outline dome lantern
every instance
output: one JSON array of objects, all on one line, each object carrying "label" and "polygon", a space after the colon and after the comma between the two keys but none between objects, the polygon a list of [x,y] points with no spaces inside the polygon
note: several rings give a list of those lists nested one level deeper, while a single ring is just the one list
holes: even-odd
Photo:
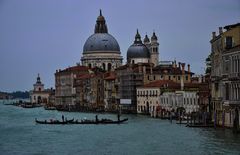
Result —
[{"label": "dome lantern", "polygon": [[104,16],[102,16],[102,12],[100,8],[100,14],[97,18],[94,32],[97,33],[108,33],[108,31],[106,23]]}]

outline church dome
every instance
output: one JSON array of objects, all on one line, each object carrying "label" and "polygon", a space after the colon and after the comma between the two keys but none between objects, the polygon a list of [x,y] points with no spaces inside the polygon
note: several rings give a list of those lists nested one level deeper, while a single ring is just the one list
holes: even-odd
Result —
[{"label": "church dome", "polygon": [[110,51],[113,52],[120,53],[120,48],[118,43],[115,38],[111,35],[107,33],[96,33],[92,35],[86,40],[86,41],[83,48],[83,53],[86,54],[86,53],[99,52],[103,51],[106,52]]},{"label": "church dome", "polygon": [[99,53],[103,52],[116,53],[120,54],[120,48],[118,43],[114,37],[112,35],[108,34],[108,30],[106,22],[104,17],[102,14],[101,10],[100,9],[100,14],[97,19],[96,22],[95,27],[94,34],[89,37],[86,41],[83,48],[83,54],[94,53]]},{"label": "church dome", "polygon": [[150,58],[150,53],[148,48],[142,43],[140,33],[139,35],[138,31],[137,29],[137,34],[136,34],[134,43],[128,48],[127,55],[127,60],[134,58]]}]

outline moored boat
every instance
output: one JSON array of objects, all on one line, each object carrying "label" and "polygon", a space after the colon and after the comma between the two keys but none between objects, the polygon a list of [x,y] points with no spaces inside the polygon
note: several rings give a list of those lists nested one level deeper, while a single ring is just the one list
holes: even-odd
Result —
[{"label": "moored boat", "polygon": [[44,109],[47,110],[56,110],[56,107],[50,106],[52,107],[48,106],[44,106]]}]

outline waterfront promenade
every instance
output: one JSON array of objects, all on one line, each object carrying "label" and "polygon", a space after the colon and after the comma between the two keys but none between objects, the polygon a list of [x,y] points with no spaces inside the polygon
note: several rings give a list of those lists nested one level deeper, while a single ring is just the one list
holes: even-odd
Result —
[{"label": "waterfront promenade", "polygon": [[[183,125],[176,124],[174,120],[172,124],[167,120],[154,119],[147,116],[137,115],[123,115],[123,117],[128,117],[129,119],[128,123],[117,125],[54,125],[52,126],[36,124],[35,122],[35,118],[47,119],[61,119],[62,114],[68,118],[85,118],[94,119],[96,114],[92,113],[65,112],[51,111],[44,110],[44,108],[25,109],[14,106],[4,105],[0,100],[0,152],[5,155],[12,154],[47,154],[56,155],[61,154],[106,155],[116,155],[120,154],[125,155],[142,155],[149,154],[153,155],[158,154],[194,154],[198,155],[211,154],[240,154],[240,135],[233,134],[231,130],[226,129],[200,128],[188,128]],[[99,118],[106,118],[117,119],[117,116],[112,114],[99,114]]]}]

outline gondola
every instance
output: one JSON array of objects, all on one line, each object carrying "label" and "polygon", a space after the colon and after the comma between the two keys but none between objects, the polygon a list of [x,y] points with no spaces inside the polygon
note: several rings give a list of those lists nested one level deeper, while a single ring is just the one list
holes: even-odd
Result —
[{"label": "gondola", "polygon": [[54,120],[50,121],[44,120],[45,121],[40,121],[36,119],[35,120],[36,123],[41,124],[70,124],[68,123],[74,122],[74,117],[73,119],[64,121]]},{"label": "gondola", "polygon": [[128,119],[127,117],[126,119],[114,121],[112,120],[108,120],[104,119],[96,121],[97,120],[83,120],[79,121],[77,120],[70,123],[68,124],[120,124],[125,122],[129,120]]},{"label": "gondola", "polygon": [[74,122],[74,119],[62,122],[62,121],[55,120],[51,121],[43,120],[45,121],[40,121],[36,119],[35,120],[36,123],[41,124],[84,124],[82,125],[87,124],[85,125],[90,124],[120,124],[125,122],[128,121],[128,118],[124,119],[115,121],[107,119],[97,120],[99,121],[93,120],[80,120],[82,121],[75,120]]}]

